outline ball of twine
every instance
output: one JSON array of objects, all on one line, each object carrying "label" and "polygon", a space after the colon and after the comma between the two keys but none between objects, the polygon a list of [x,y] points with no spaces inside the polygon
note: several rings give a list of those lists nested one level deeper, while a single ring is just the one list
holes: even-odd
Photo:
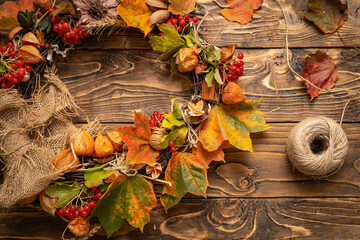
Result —
[{"label": "ball of twine", "polygon": [[338,124],[333,120],[326,117],[312,117],[304,120],[299,123],[291,130],[287,143],[287,154],[290,161],[296,169],[306,175],[318,178],[333,175],[342,167],[348,148],[348,141],[345,133],[339,124]]}]

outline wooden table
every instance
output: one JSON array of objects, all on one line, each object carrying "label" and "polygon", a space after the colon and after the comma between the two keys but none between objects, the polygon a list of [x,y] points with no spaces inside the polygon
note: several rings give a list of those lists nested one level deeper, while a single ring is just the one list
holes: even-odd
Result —
[{"label": "wooden table", "polygon": [[[285,149],[288,133],[296,123],[309,116],[327,116],[339,122],[344,105],[352,95],[335,88],[360,90],[360,56],[349,59],[359,53],[336,34],[323,34],[311,23],[303,18],[300,10],[307,10],[307,1],[287,0],[283,5],[289,24],[289,36],[291,65],[297,72],[301,72],[306,54],[314,52],[319,47],[333,58],[339,70],[339,77],[333,92],[323,94],[311,102],[302,82],[289,71],[286,63],[285,38],[285,24],[278,4],[273,0],[264,0],[263,6],[254,17],[252,22],[240,28],[239,24],[229,23],[218,13],[219,7],[210,0],[201,0],[200,8],[208,10],[211,16],[202,24],[202,31],[209,40],[213,40],[223,25],[228,24],[214,43],[219,46],[236,42],[245,56],[244,76],[237,81],[249,99],[263,99],[261,107],[262,112],[269,112],[278,106],[274,85],[275,80],[281,98],[281,110],[266,114],[266,119],[274,128],[262,133],[252,135],[255,154],[231,149],[226,152],[226,163],[213,162],[208,170],[209,186],[206,199],[188,195],[167,213],[160,206],[151,211],[151,222],[145,226],[144,232],[125,226],[116,239],[290,239],[294,238],[313,239],[360,239],[360,126],[360,98],[352,100],[346,112],[343,125],[349,140],[349,150],[343,167],[339,172],[325,180],[312,180],[293,169],[286,156]],[[81,124],[96,117],[105,124],[116,126],[133,122],[133,110],[149,113],[156,110],[162,112],[169,111],[169,95],[188,98],[192,93],[191,76],[184,74],[176,74],[171,78],[165,63],[156,61],[158,54],[152,51],[146,38],[139,32],[127,29],[116,36],[102,36],[99,42],[96,38],[89,39],[66,59],[58,58],[57,63],[59,74],[74,96],[78,105],[85,111],[74,122]],[[66,223],[36,208],[30,207],[19,207],[0,211],[0,239],[60,239]],[[349,18],[340,31],[345,41],[360,46],[360,1],[348,0]],[[161,194],[161,186],[155,186],[156,193]]]}]

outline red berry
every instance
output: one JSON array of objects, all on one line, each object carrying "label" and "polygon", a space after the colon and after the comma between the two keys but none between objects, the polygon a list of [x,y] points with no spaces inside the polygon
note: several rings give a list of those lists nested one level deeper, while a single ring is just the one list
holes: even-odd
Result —
[{"label": "red berry", "polygon": [[86,211],[85,211],[81,213],[82,218],[83,217],[87,217],[88,216],[88,212]]},{"label": "red berry", "polygon": [[176,146],[175,148],[174,146],[170,148],[171,152],[176,152]]},{"label": "red berry", "polygon": [[7,51],[7,47],[6,46],[2,46],[0,49],[1,53],[2,51],[3,53]]},{"label": "red berry", "polygon": [[172,23],[170,19],[166,21],[166,24],[172,25]]},{"label": "red berry", "polygon": [[234,75],[232,80],[235,81],[237,81],[239,77],[238,75]]},{"label": "red berry", "polygon": [[198,18],[197,17],[193,17],[192,20],[194,23],[198,22]]},{"label": "red berry", "polygon": [[6,83],[1,83],[1,88],[4,89],[8,86],[7,85]]},{"label": "red berry", "polygon": [[79,211],[75,211],[74,214],[75,219],[76,218],[80,216],[80,215]]},{"label": "red berry", "polygon": [[159,117],[159,112],[158,111],[154,111],[152,115],[152,116],[157,117]]},{"label": "red berry", "polygon": [[77,210],[75,206],[73,205],[72,204],[69,208],[70,212],[75,212]]},{"label": "red berry", "polygon": [[99,200],[102,196],[102,193],[101,192],[97,192],[96,195],[96,196]]},{"label": "red berry", "polygon": [[66,209],[65,211],[64,209],[64,215],[67,216],[71,213],[69,210],[70,209]]},{"label": "red berry", "polygon": [[62,30],[63,29],[63,25],[64,24],[60,23],[57,25],[59,30]]},{"label": "red berry", "polygon": [[10,54],[12,57],[16,57],[17,56],[17,52],[15,51],[11,51]]},{"label": "red berry", "polygon": [[155,124],[155,120],[152,119],[150,120],[149,121],[150,126],[153,126]]},{"label": "red berry", "polygon": [[91,209],[87,204],[84,208],[84,212],[90,212],[91,210]]},{"label": "red berry", "polygon": [[49,15],[51,21],[52,24],[56,23],[56,21],[53,17],[52,19],[52,16],[50,16],[51,15],[53,14],[49,14]]},{"label": "red berry", "polygon": [[67,214],[68,219],[72,220],[74,217],[73,213],[70,212],[68,216]]},{"label": "red berry", "polygon": [[239,77],[242,76],[243,76],[243,72],[241,71],[238,75]]},{"label": "red berry", "polygon": [[22,60],[17,60],[16,65],[17,63],[18,68],[22,67],[24,63],[23,62]]},{"label": "red berry", "polygon": [[57,212],[58,216],[61,216],[59,217],[64,216],[64,210],[62,209],[58,209]]},{"label": "red berry", "polygon": [[238,68],[234,65],[231,67],[231,72],[232,70],[235,74]]},{"label": "red berry", "polygon": [[164,38],[164,35],[161,31],[159,34],[160,37]]},{"label": "red berry", "polygon": [[180,34],[182,32],[183,28],[184,27],[180,26],[178,28],[177,26],[177,30]]},{"label": "red berry", "polygon": [[83,211],[84,213],[84,209],[83,208],[79,208],[78,212],[79,212],[80,215]]},{"label": "red berry", "polygon": [[48,11],[50,13],[52,13],[54,10],[54,8],[49,8]]},{"label": "red berry", "polygon": [[241,60],[237,60],[235,64],[235,65],[239,67],[244,65],[244,62]]},{"label": "red berry", "polygon": [[27,64],[25,67],[25,69],[27,72],[31,72],[32,68],[31,66]]},{"label": "red berry", "polygon": [[20,75],[25,75],[25,68],[21,67],[18,69],[19,76]]},{"label": "red berry", "polygon": [[18,72],[13,72],[12,75],[13,78],[18,78],[19,75]]},{"label": "red berry", "polygon": [[8,81],[12,81],[13,79],[12,75],[9,74],[8,78],[7,76]]},{"label": "red berry", "polygon": [[237,68],[235,72],[237,76],[238,74],[238,76],[242,73],[242,69],[238,68]]},{"label": "red berry", "polygon": [[178,20],[174,18],[169,19],[171,20],[172,25],[176,25],[178,22]]},{"label": "red berry", "polygon": [[91,201],[89,204],[90,208],[95,208],[96,205],[96,201]]},{"label": "red berry", "polygon": [[187,14],[184,16],[185,20],[189,21],[190,20],[190,16]]},{"label": "red berry", "polygon": [[54,24],[53,26],[53,30],[56,32],[60,31],[59,30],[59,29],[57,24]]},{"label": "red berry", "polygon": [[159,128],[161,126],[157,123],[155,123],[154,126],[155,127]]},{"label": "red berry", "polygon": [[234,79],[234,75],[231,73],[229,73],[227,74],[227,78],[229,81],[233,81]]},{"label": "red berry", "polygon": [[74,44],[74,39],[72,39],[70,38],[68,42],[70,43],[68,44]]},{"label": "red berry", "polygon": [[192,22],[193,19],[190,17],[188,20],[188,22]]},{"label": "red berry", "polygon": [[0,82],[5,82],[5,80],[6,82],[5,77],[0,77]]},{"label": "red berry", "polygon": [[16,68],[17,70],[18,66],[16,63],[12,63],[14,64],[11,64],[11,68],[15,70]]},{"label": "red berry", "polygon": [[11,48],[14,46],[13,42],[9,41],[7,44],[8,47]]},{"label": "red berry", "polygon": [[66,37],[64,38],[71,38],[71,36],[69,32],[66,32],[64,36]]},{"label": "red berry", "polygon": [[92,187],[91,190],[94,194],[95,193],[99,192],[99,189],[96,187]]},{"label": "red berry", "polygon": [[56,15],[55,18],[56,22],[60,22],[61,20],[60,16],[58,15]]},{"label": "red berry", "polygon": [[237,56],[239,59],[243,59],[244,57],[243,53],[241,52],[239,52]]},{"label": "red berry", "polygon": [[184,17],[181,15],[179,15],[178,19],[179,21],[184,20]]},{"label": "red berry", "polygon": [[45,49],[48,49],[50,46],[49,42],[48,44],[47,42],[44,46]]},{"label": "red berry", "polygon": [[183,19],[181,20],[179,20],[179,26],[184,26],[186,23],[187,22]]},{"label": "red berry", "polygon": [[170,140],[168,145],[170,146],[168,147],[173,147],[174,146],[174,142],[171,140]]},{"label": "red berry", "polygon": [[69,28],[69,24],[66,22],[63,23],[63,28],[65,29]]}]

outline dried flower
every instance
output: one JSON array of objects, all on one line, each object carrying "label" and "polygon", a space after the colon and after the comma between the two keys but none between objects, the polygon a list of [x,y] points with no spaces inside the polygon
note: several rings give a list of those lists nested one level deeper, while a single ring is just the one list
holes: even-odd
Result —
[{"label": "dried flower", "polygon": [[185,104],[184,110],[186,122],[190,123],[191,124],[198,124],[204,121],[208,116],[208,106],[201,100],[195,103],[189,102],[186,107],[186,105]]},{"label": "dried flower", "polygon": [[83,23],[89,23],[100,20],[105,20],[109,18],[112,18],[117,16],[117,10],[118,2],[115,0],[80,0],[75,2],[78,7],[77,10],[79,10],[81,14],[80,22]]},{"label": "dried flower", "polygon": [[45,193],[45,191],[42,191],[39,195],[40,207],[41,205],[42,210],[49,213],[54,216],[55,214],[56,209],[55,205],[58,200],[58,198],[52,198]]},{"label": "dried flower", "polygon": [[181,72],[188,72],[194,70],[198,64],[198,58],[197,58],[195,50],[191,48],[181,48],[176,58],[176,64],[178,64],[178,70]]},{"label": "dried flower", "polygon": [[114,152],[114,148],[112,144],[107,138],[103,136],[101,132],[99,131],[98,135],[95,141],[95,156],[98,158],[104,158],[109,156],[110,155]]},{"label": "dried flower", "polygon": [[222,101],[226,104],[235,104],[245,100],[246,98],[242,90],[237,84],[233,82],[229,82],[225,88],[224,89],[222,95]]},{"label": "dried flower", "polygon": [[87,218],[79,217],[77,217],[68,224],[68,228],[74,235],[78,237],[87,235],[89,233],[90,229],[90,224],[88,220],[87,222]]},{"label": "dried flower", "polygon": [[151,172],[151,177],[156,179],[157,178],[159,177],[162,171],[162,168],[160,164],[159,163],[155,163],[153,166],[149,166],[149,164],[146,168],[146,174],[150,174]]},{"label": "dried flower", "polygon": [[77,156],[90,156],[94,155],[95,151],[95,144],[94,140],[90,134],[83,129],[82,129],[80,133],[75,137],[73,145],[74,145],[74,150]]},{"label": "dried flower", "polygon": [[114,131],[110,132],[105,132],[107,133],[107,137],[112,144],[113,146],[115,151],[121,151],[124,144],[124,142],[123,142],[121,137],[120,136],[117,131]]},{"label": "dried flower", "polygon": [[72,152],[70,147],[67,149],[63,150],[56,155],[53,161],[53,164],[55,168],[59,170],[65,168],[73,166],[75,166],[71,168],[67,170],[66,171],[66,172],[70,172],[76,170],[76,165],[80,164],[80,162],[77,156],[75,156],[76,158],[75,160],[74,155]]},{"label": "dried flower", "polygon": [[201,100],[197,102],[195,106],[195,104],[190,102],[188,103],[188,107],[190,111],[189,112],[190,115],[195,117],[203,115],[206,112],[203,110],[204,106],[204,102]]},{"label": "dried flower", "polygon": [[225,63],[232,59],[233,56],[236,48],[236,44],[232,44],[225,46],[221,48],[221,54],[222,52],[221,61],[223,63]]}]

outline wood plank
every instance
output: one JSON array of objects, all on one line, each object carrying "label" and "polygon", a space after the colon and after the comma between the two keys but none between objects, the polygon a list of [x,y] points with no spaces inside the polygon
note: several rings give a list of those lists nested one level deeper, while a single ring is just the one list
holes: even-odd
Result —
[{"label": "wood plank", "polygon": [[[158,54],[151,51],[123,51],[119,50],[105,51],[99,50],[95,51],[79,50],[70,54],[68,58],[58,58],[57,63],[59,68],[58,72],[74,96],[78,105],[84,110],[77,122],[85,122],[88,116],[91,120],[96,117],[105,122],[133,122],[133,109],[147,113],[157,110],[161,112],[169,111],[169,95],[189,99],[193,91],[192,81],[189,74],[175,74],[172,78],[165,63],[156,61]],[[333,91],[321,95],[310,103],[310,98],[301,80],[294,77],[287,67],[285,49],[250,49],[243,51],[245,55],[245,65],[244,75],[237,82],[242,88],[249,99],[259,99],[263,97],[261,108],[262,112],[268,112],[278,107],[278,103],[274,85],[275,80],[279,92],[282,106],[281,110],[265,115],[268,122],[296,122],[306,117],[317,115],[324,115],[339,121],[344,106],[347,101],[353,95],[340,89],[360,90],[359,56],[345,63],[341,63],[359,53],[355,49],[333,48],[335,49],[322,49],[333,57],[339,70],[339,78]],[[290,53],[291,64],[298,73],[305,64],[304,57],[307,53],[315,52],[315,49],[292,49]],[[359,98],[355,98],[351,103],[345,115],[344,122],[359,122]]]},{"label": "wood plank", "polygon": [[[145,227],[143,233],[139,230],[126,225],[113,239],[232,239],[291,239],[295,238],[316,239],[358,239],[360,228],[360,220],[358,212],[360,207],[360,200],[352,198],[329,198],[317,199],[309,198],[259,199],[230,199],[190,199],[184,200],[178,205],[169,210],[166,215],[162,207],[155,208],[151,213],[151,220]],[[28,207],[10,210],[9,212],[0,211],[0,239],[61,239],[61,235],[66,225],[63,221],[39,210]],[[105,236],[97,236],[92,239],[105,239]]]},{"label": "wood plank", "polygon": [[[207,39],[214,40],[219,31],[226,25],[214,44],[221,46],[228,44],[236,43],[239,48],[285,48],[285,42],[286,26],[279,7],[276,1],[270,0],[264,0],[262,8],[253,15],[253,21],[241,27],[240,23],[230,23],[218,12],[222,9],[211,0],[200,0],[197,9],[197,13],[200,19],[204,15],[205,11],[209,11],[209,15],[203,23],[201,27],[201,31]],[[289,25],[289,37],[290,47],[295,48],[324,47],[349,47],[349,42],[358,46],[360,45],[360,16],[358,13],[360,6],[360,2],[356,0],[348,0],[348,19],[340,30],[340,32],[346,41],[342,40],[336,33],[330,34],[324,34],[312,23],[304,18],[301,12],[308,9],[308,1],[289,0],[282,3]],[[134,38],[133,31],[122,31],[116,36],[110,36],[103,35],[99,42],[96,36],[86,41],[78,48],[95,49],[151,49],[147,39],[142,37],[141,33],[135,33],[139,36]],[[219,0],[220,4],[226,1]]]}]

